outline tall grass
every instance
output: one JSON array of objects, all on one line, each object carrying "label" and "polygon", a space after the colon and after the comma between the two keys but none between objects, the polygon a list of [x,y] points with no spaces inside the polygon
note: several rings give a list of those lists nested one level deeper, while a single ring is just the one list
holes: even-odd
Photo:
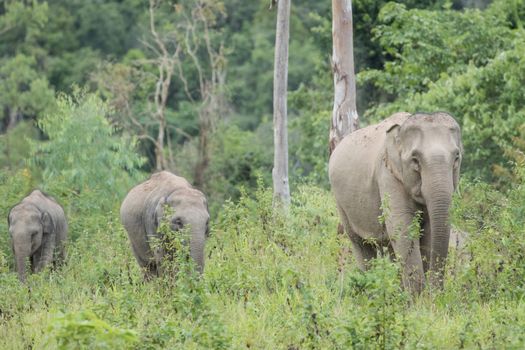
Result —
[{"label": "tall grass", "polygon": [[[504,197],[482,184],[465,184],[453,210],[454,224],[470,233],[466,259],[451,255],[444,289],[413,298],[401,288],[398,266],[387,259],[377,259],[368,273],[359,272],[348,249],[350,240],[336,233],[338,219],[331,193],[314,186],[302,185],[295,193],[289,216],[275,215],[271,208],[271,191],[260,185],[256,193],[243,192],[239,201],[226,203],[217,213],[206,248],[206,266],[203,276],[193,273],[181,235],[173,237],[175,252],[170,274],[146,283],[131,253],[126,234],[118,220],[118,202],[109,213],[93,209],[83,212],[74,208],[91,208],[85,203],[68,203],[72,233],[66,263],[57,269],[30,276],[27,285],[20,284],[14,274],[4,222],[0,262],[0,348],[9,349],[369,349],[521,348],[525,347],[525,266],[522,217],[515,206],[520,205],[521,187]],[[0,190],[8,201],[14,201],[18,191],[31,185],[23,176],[2,179]],[[6,205],[1,207],[3,218],[7,209]]]}]

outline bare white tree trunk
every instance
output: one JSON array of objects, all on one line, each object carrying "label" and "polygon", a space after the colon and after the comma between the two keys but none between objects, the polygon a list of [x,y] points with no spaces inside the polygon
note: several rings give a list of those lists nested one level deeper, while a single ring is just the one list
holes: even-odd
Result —
[{"label": "bare white tree trunk", "polygon": [[[183,47],[182,51],[193,64],[195,69],[201,102],[198,114],[199,136],[197,148],[197,159],[194,167],[193,184],[198,188],[205,188],[207,177],[206,173],[212,157],[210,142],[216,127],[216,121],[225,114],[226,104],[226,97],[224,93],[224,89],[226,78],[226,69],[227,61],[225,55],[223,43],[221,38],[218,46],[214,44],[213,35],[213,29],[218,19],[223,15],[220,2],[216,2],[204,0],[196,0],[192,9],[179,24],[180,42]],[[184,91],[189,101],[196,102],[192,94],[189,90],[188,80],[182,66],[182,60],[177,62],[178,76],[183,83]],[[198,55],[200,50],[206,55]]]},{"label": "bare white tree trunk", "polygon": [[329,140],[330,154],[336,146],[348,133],[355,131],[359,126],[356,105],[356,89],[354,68],[353,47],[352,12],[352,0],[332,0],[332,5],[333,19],[332,26],[333,48],[332,65],[334,77],[334,102],[332,119]]},{"label": "bare white tree trunk", "polygon": [[149,0],[150,26],[150,31],[153,37],[155,46],[149,45],[153,52],[157,53],[157,57],[155,61],[158,69],[158,75],[154,97],[155,106],[155,110],[152,114],[158,125],[157,137],[155,141],[155,167],[157,171],[163,170],[168,168],[168,162],[164,153],[164,146],[166,137],[167,123],[165,112],[168,100],[168,96],[171,82],[180,49],[179,45],[171,54],[165,43],[157,31],[155,20],[155,12],[158,5],[157,0]]},{"label": "bare white tree trunk", "polygon": [[290,195],[288,173],[288,149],[287,126],[287,96],[288,62],[289,24],[291,0],[279,0],[277,6],[276,42],[275,47],[274,74],[273,107],[274,148],[274,167],[272,172],[273,180],[273,185],[274,205],[283,205],[287,208],[290,203]]}]

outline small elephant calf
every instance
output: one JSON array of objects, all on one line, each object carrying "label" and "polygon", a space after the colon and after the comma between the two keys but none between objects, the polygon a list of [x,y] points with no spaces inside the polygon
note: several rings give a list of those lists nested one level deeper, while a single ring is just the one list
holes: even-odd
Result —
[{"label": "small elephant calf", "polygon": [[157,231],[159,224],[163,218],[163,209],[166,204],[174,209],[174,213],[168,219],[172,230],[177,231],[186,226],[190,227],[191,236],[190,241],[190,255],[196,263],[199,272],[203,272],[204,264],[204,249],[205,239],[208,234],[209,213],[207,206],[207,201],[203,193],[192,187],[187,180],[166,171],[162,171],[152,175],[148,180],[136,186],[128,193],[121,206],[120,213],[122,223],[128,234],[133,252],[139,265],[144,269],[146,279],[159,275],[164,251],[161,247],[152,247],[150,242],[162,239]]},{"label": "small elephant calf", "polygon": [[68,224],[62,207],[51,197],[39,190],[34,190],[18,204],[11,209],[8,216],[9,233],[12,240],[12,247],[15,259],[16,267],[20,281],[24,282],[26,278],[26,261],[29,259],[32,272],[38,272],[54,260],[55,253],[58,261],[64,260],[65,252],[64,244],[67,238]]}]

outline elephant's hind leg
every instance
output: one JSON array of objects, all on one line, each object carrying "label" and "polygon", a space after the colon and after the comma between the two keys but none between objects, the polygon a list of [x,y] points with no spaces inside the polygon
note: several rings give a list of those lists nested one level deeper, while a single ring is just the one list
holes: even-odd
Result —
[{"label": "elephant's hind leg", "polygon": [[350,239],[352,243],[352,252],[354,255],[358,264],[359,268],[364,271],[368,269],[370,260],[377,257],[377,250],[376,246],[372,243],[368,242],[361,237],[351,229],[347,229],[348,234]]},{"label": "elephant's hind leg", "polygon": [[350,239],[352,252],[355,258],[360,269],[364,271],[367,269],[369,261],[377,256],[376,246],[366,242],[353,230],[349,221],[343,210],[342,211],[339,207],[340,215],[345,232],[347,233]]},{"label": "elephant's hind leg", "polygon": [[144,279],[145,281],[149,281],[153,279],[154,277],[158,277],[160,275],[158,267],[156,262],[154,261],[150,261],[147,265],[143,267]]},{"label": "elephant's hind leg", "polygon": [[144,274],[144,278],[146,281],[150,280],[154,277],[158,276],[158,270],[156,262],[150,248],[146,241],[142,242],[142,245],[137,244],[136,240],[130,240],[133,254],[135,256],[136,260]]}]

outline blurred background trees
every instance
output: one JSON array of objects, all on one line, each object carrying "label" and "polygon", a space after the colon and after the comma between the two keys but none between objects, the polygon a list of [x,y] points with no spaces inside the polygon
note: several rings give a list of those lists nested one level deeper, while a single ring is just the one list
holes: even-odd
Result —
[{"label": "blurred background trees", "polygon": [[[104,108],[103,117],[115,141],[137,139],[135,151],[144,161],[114,171],[115,179],[133,170],[148,172],[165,167],[189,178],[219,203],[229,197],[238,197],[240,185],[251,189],[260,177],[268,184],[271,180],[272,156],[272,89],[275,12],[269,10],[269,1],[212,0],[144,1],[135,0],[95,1],[68,0],[30,1],[0,1],[0,168],[15,172],[27,165],[27,160],[43,155],[35,151],[52,140],[52,130],[45,130],[46,121],[63,113],[65,100],[77,100],[77,86]],[[355,69],[358,77],[357,104],[362,126],[383,118],[394,111],[445,110],[453,114],[462,125],[465,148],[464,175],[503,185],[511,184],[513,164],[519,160],[525,117],[523,88],[525,78],[524,35],[525,3],[516,0],[462,1],[429,0],[396,2],[360,0],[353,2]],[[325,187],[328,152],[326,145],[333,99],[331,64],[331,3],[305,0],[291,7],[288,97],[290,164],[290,182],[293,187],[305,177]],[[46,177],[51,165],[45,156],[31,169],[35,178]],[[72,109],[71,129],[82,130],[82,118]],[[77,171],[86,165],[80,162],[70,162],[68,171]]]}]

